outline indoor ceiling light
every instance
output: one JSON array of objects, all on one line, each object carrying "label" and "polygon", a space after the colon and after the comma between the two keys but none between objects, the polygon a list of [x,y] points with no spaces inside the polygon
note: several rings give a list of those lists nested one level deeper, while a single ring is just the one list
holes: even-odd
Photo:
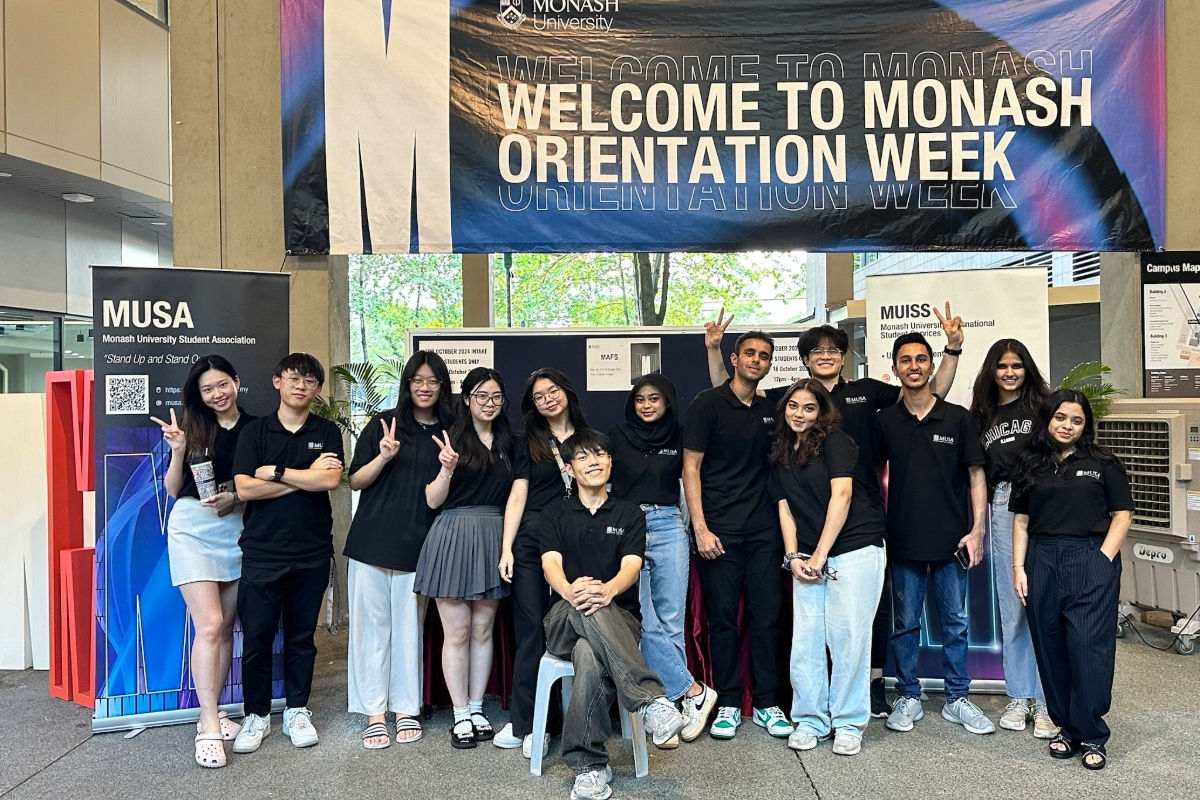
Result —
[{"label": "indoor ceiling light", "polygon": [[79,192],[62,193],[62,199],[74,203],[89,203],[94,202],[95,198],[93,196]]},{"label": "indoor ceiling light", "polygon": [[12,177],[12,173],[1,171],[0,172],[0,178],[3,178]]},{"label": "indoor ceiling light", "polygon": [[149,223],[149,224],[153,226],[164,226],[168,225],[168,223],[164,221],[153,221]]}]

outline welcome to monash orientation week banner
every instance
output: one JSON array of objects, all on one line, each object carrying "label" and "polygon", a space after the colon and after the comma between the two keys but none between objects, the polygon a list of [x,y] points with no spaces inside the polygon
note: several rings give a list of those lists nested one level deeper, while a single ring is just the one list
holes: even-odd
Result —
[{"label": "welcome to monash orientation week banner", "polygon": [[1153,250],[1163,242],[1165,177],[1164,1],[1149,0],[504,0],[281,0],[282,88],[286,249],[293,253],[812,249],[828,251],[936,249],[1057,250]]}]

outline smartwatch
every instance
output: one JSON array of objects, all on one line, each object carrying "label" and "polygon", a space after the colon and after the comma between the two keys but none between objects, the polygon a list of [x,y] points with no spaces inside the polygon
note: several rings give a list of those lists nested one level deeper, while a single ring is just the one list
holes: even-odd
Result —
[{"label": "smartwatch", "polygon": [[953,356],[961,356],[962,352],[963,352],[961,348],[955,349],[948,347],[944,347],[942,352],[946,355]]},{"label": "smartwatch", "polygon": [[273,482],[281,482],[285,471],[285,467],[281,466],[276,466],[273,475]]}]

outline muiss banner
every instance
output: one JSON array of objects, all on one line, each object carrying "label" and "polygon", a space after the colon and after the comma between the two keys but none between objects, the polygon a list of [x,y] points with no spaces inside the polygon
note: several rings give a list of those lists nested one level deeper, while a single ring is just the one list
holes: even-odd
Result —
[{"label": "muiss banner", "polygon": [[812,249],[817,250],[1152,250],[1164,237],[1165,96],[1163,0],[898,0],[884,4],[852,0],[688,0],[281,0],[283,131],[286,249],[293,253]]}]

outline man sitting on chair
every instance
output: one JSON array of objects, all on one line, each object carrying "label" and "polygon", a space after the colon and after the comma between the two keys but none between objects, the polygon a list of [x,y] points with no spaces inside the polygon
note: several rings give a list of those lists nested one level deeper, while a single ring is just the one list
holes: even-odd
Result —
[{"label": "man sitting on chair", "polygon": [[562,443],[560,450],[567,469],[576,481],[577,495],[542,511],[540,538],[544,575],[550,587],[561,597],[544,619],[547,652],[574,663],[574,686],[563,724],[562,757],[576,774],[571,800],[603,800],[611,795],[611,775],[605,743],[611,733],[609,710],[614,697],[626,711],[640,711],[655,745],[661,747],[684,727],[684,717],[666,697],[663,684],[646,664],[639,650],[640,610],[637,582],[642,565],[647,526],[640,506],[609,496],[606,488],[612,467],[607,436],[584,428]]}]

